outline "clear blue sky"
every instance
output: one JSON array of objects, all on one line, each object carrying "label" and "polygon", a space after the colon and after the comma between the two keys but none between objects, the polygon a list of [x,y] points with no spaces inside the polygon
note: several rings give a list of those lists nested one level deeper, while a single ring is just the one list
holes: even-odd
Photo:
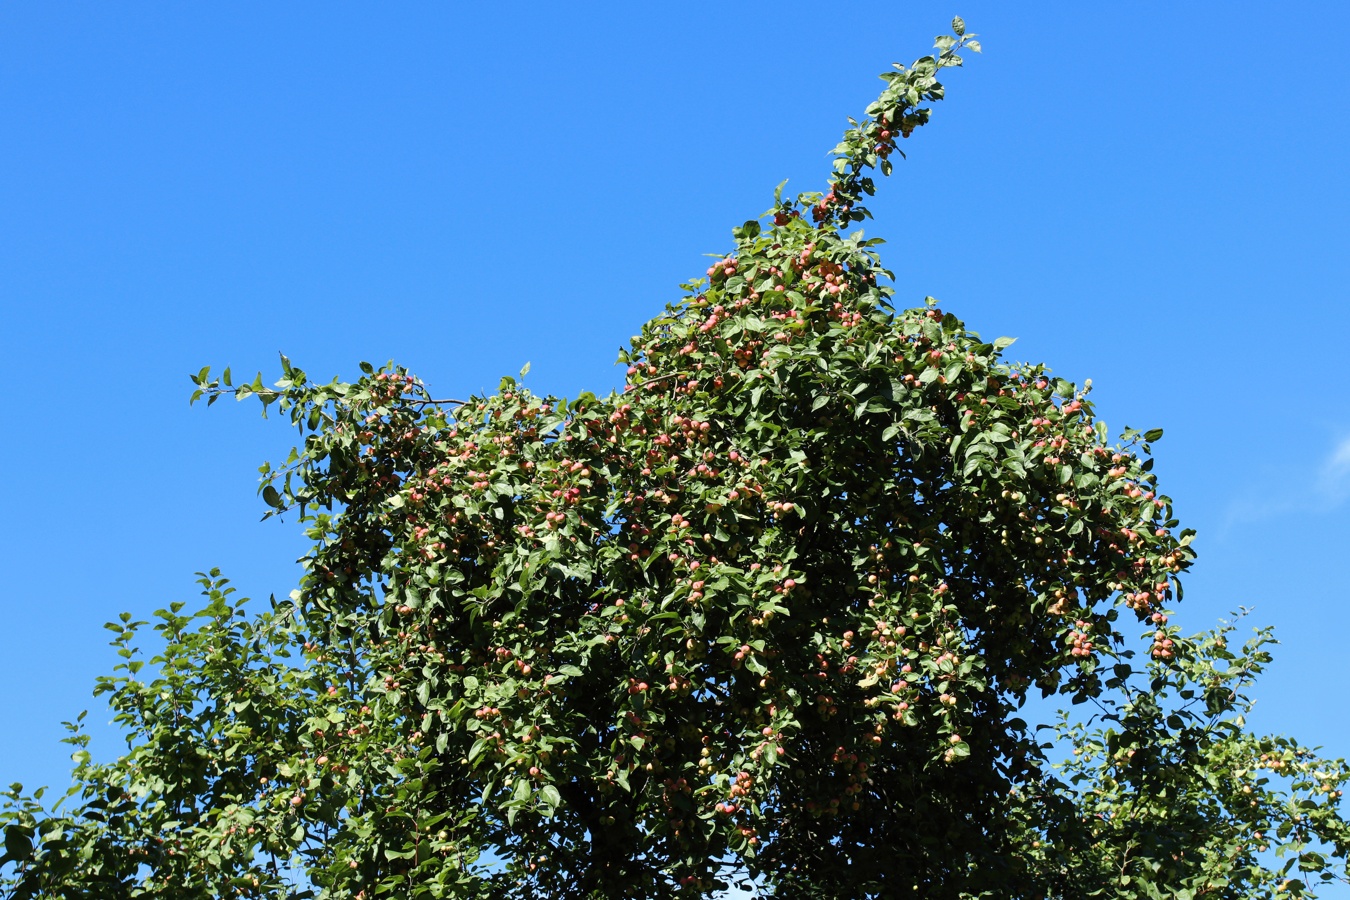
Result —
[{"label": "clear blue sky", "polygon": [[[950,91],[873,208],[902,303],[933,295],[985,336],[1018,335],[1012,356],[1049,362],[1061,376],[1094,380],[1099,411],[1111,426],[1165,427],[1156,469],[1201,552],[1179,619],[1198,630],[1242,603],[1283,640],[1254,723],[1350,755],[1346,641],[1350,631],[1350,404],[1346,401],[1350,65],[1338,44],[1350,25],[1347,3],[864,3],[683,4],[11,3],[0,5],[0,375],[12,397],[2,453],[0,782],[66,783],[60,721],[91,705],[91,682],[115,662],[102,622],[194,597],[193,572],[219,565],[253,596],[289,592],[303,545],[291,524],[261,523],[255,467],[286,454],[292,433],[247,407],[188,408],[188,373],[208,364],[276,377],[279,350],[317,376],[356,376],[358,361],[398,359],[450,397],[489,387],[530,360],[534,389],[569,394],[617,385],[616,350],[706,265],[700,254],[727,250],[732,226],[768,208],[777,181],[802,191],[822,186],[828,148],[879,89],[876,73],[921,54],[957,11],[980,33],[986,52],[946,79]],[[95,707],[96,752],[118,749]]]}]

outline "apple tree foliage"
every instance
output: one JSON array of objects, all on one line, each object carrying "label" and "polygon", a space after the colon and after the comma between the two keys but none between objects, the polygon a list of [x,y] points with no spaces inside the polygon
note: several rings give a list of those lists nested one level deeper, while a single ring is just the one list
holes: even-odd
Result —
[{"label": "apple tree foliage", "polygon": [[[978,45],[958,19],[932,55],[883,75],[885,89],[839,143],[826,192],[786,198],[734,231],[735,246],[631,341],[623,390],[569,400],[537,395],[510,377],[494,395],[441,401],[403,367],[364,367],[356,382],[315,383],[287,360],[275,387],[199,373],[193,398],[252,397],[290,417],[302,439],[281,467],[264,466],[261,492],[273,515],[292,511],[313,543],[298,591],[256,613],[214,571],[202,577],[205,605],[156,613],[157,655],[141,656],[142,621],[110,624],[122,662],[96,685],[128,739],[124,756],[96,763],[76,722],[74,786],[54,806],[14,785],[1,814],[0,896],[8,898],[644,898],[717,896],[733,876],[772,897],[1307,897],[1318,881],[1342,876],[1350,835],[1338,808],[1348,769],[1287,739],[1252,735],[1244,725],[1251,682],[1268,660],[1269,633],[1234,648],[1230,628],[1186,639],[1167,616],[1195,554],[1152,470],[1149,433],[1110,438],[1084,388],[1004,356],[1009,340],[986,341],[933,303],[897,310],[874,240],[857,231],[877,182],[944,92],[936,76]],[[1063,700],[1064,719],[1039,729],[1018,717],[1031,694]]]}]

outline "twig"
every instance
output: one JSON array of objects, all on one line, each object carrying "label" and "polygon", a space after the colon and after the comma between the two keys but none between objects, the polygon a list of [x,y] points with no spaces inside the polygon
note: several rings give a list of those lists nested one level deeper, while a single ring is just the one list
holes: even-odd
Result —
[{"label": "twig", "polygon": [[411,405],[453,405],[460,406],[467,405],[470,401],[451,398],[433,399],[417,400],[407,401]]}]

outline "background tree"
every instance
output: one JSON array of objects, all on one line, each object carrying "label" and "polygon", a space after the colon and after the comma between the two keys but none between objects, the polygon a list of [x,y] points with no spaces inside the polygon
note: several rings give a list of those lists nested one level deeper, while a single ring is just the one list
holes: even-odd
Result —
[{"label": "background tree", "polygon": [[[112,626],[123,663],[99,684],[128,734],[128,753],[112,764],[93,763],[74,724],[77,787],[54,809],[14,788],[2,816],[6,896],[649,897],[713,895],[739,870],[771,896],[870,897],[1268,896],[1306,893],[1301,873],[1332,877],[1350,839],[1337,809],[1347,770],[1294,744],[1245,732],[1246,688],[1267,660],[1264,635],[1234,654],[1226,630],[1185,640],[1167,616],[1194,554],[1151,470],[1151,432],[1110,441],[1083,388],[1002,356],[1010,340],[986,342],[935,304],[895,311],[875,245],[858,230],[874,181],[944,93],[936,75],[978,46],[959,19],[933,55],[884,75],[887,88],[843,137],[826,192],[787,198],[734,231],[736,246],[631,342],[626,389],[606,397],[540,398],[509,377],[494,396],[440,401],[402,367],[365,367],[358,382],[315,384],[287,360],[275,387],[198,373],[194,398],[253,397],[286,413],[304,438],[281,468],[263,467],[262,496],[276,514],[293,510],[314,543],[299,590],[253,616],[216,571],[202,577],[208,604],[188,615],[180,604],[157,614],[164,650],[144,668],[131,616]],[[1033,692],[1092,706],[1058,726],[1073,755],[1057,765],[1019,712]]]}]

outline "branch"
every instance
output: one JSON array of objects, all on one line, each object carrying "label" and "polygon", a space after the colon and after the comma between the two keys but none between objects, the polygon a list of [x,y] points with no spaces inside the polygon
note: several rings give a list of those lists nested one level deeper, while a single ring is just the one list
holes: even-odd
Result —
[{"label": "branch", "polygon": [[[923,57],[907,68],[895,63],[897,71],[882,74],[889,85],[866,110],[867,117],[860,123],[854,122],[835,149],[834,174],[827,194],[800,194],[795,202],[809,207],[817,229],[828,230],[861,221],[871,215],[860,200],[875,193],[872,177],[863,175],[864,170],[878,168],[887,177],[891,172],[890,154],[896,153],[903,158],[905,154],[898,150],[897,139],[908,138],[914,129],[927,123],[931,110],[919,107],[921,103],[944,99],[944,89],[935,76],[943,68],[963,65],[957,50],[965,49],[980,52],[980,43],[966,32],[964,22],[958,17],[952,23],[954,34],[939,36],[936,41],[937,55]],[[783,225],[800,214],[793,201],[783,201],[778,193],[774,225]]]},{"label": "branch", "polygon": [[407,401],[409,405],[423,406],[428,405],[444,405],[461,406],[468,405],[470,401],[451,398],[435,399],[415,400]]}]

